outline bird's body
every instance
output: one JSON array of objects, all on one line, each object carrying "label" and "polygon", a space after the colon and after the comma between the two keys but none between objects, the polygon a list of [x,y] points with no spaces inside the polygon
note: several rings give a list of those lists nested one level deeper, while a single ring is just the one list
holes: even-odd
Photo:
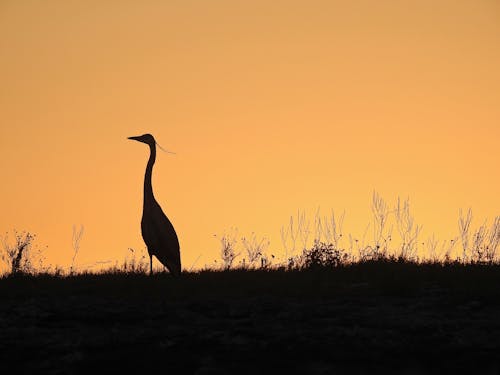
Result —
[{"label": "bird's body", "polygon": [[156,143],[152,135],[146,134],[142,136],[128,138],[148,144],[150,147],[150,157],[146,169],[144,183],[143,213],[141,223],[142,236],[147,247],[150,258],[150,273],[152,273],[152,256],[154,255],[173,275],[178,276],[181,272],[181,266],[178,237],[172,224],[163,211],[154,197],[152,186],[152,171],[156,158]]}]

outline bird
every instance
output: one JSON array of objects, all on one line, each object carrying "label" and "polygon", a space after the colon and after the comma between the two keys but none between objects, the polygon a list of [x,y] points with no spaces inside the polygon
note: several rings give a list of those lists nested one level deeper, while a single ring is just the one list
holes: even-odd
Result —
[{"label": "bird", "polygon": [[150,276],[153,272],[152,267],[153,255],[169,270],[172,275],[179,276],[181,272],[180,249],[178,238],[175,230],[172,224],[154,197],[152,186],[152,172],[156,157],[156,140],[150,133],[139,136],[128,137],[128,139],[133,140],[147,144],[150,148],[150,156],[146,168],[144,182],[143,215],[142,213],[141,228],[142,236],[147,248],[150,259]]}]

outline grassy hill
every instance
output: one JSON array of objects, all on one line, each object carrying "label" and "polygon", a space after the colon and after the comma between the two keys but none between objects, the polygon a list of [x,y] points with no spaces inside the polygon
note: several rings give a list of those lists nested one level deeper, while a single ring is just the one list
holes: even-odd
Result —
[{"label": "grassy hill", "polygon": [[0,360],[11,372],[89,373],[97,370],[111,372],[159,370],[181,373],[250,373],[266,371],[301,373],[426,373],[458,372],[493,373],[500,370],[498,351],[500,347],[500,265],[422,264],[383,260],[339,266],[335,268],[209,271],[186,273],[176,279],[165,273],[148,276],[142,273],[110,272],[69,276],[45,275],[14,275],[0,279]]}]

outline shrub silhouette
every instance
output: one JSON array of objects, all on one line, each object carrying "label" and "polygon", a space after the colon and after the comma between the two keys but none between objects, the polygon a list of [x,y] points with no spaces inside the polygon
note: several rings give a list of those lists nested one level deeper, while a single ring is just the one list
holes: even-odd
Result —
[{"label": "shrub silhouette", "polygon": [[331,268],[339,266],[348,262],[349,258],[349,255],[343,251],[335,248],[334,244],[317,241],[316,240],[312,248],[304,251],[303,256],[303,264],[305,268],[313,268],[326,267]]},{"label": "shrub silhouette", "polygon": [[8,264],[11,274],[16,274],[24,272],[28,273],[33,271],[33,263],[32,244],[36,236],[28,232],[20,232],[15,231],[15,240],[13,244],[9,243],[7,236],[3,237],[3,251],[1,255],[2,260]]}]

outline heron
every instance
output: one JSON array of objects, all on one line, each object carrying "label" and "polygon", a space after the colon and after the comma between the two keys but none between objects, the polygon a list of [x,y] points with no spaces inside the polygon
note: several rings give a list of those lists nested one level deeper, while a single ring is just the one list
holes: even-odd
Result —
[{"label": "heron", "polygon": [[172,275],[177,276],[181,274],[181,267],[179,245],[178,237],[172,224],[156,200],[153,193],[152,186],[152,172],[156,157],[156,142],[154,138],[151,134],[143,134],[145,135],[129,137],[128,139],[133,140],[147,144],[150,148],[150,156],[146,168],[144,182],[144,188],[143,211],[141,223],[141,230],[143,239],[147,247],[150,260],[150,276],[153,272],[152,267],[153,255],[169,270]]}]

